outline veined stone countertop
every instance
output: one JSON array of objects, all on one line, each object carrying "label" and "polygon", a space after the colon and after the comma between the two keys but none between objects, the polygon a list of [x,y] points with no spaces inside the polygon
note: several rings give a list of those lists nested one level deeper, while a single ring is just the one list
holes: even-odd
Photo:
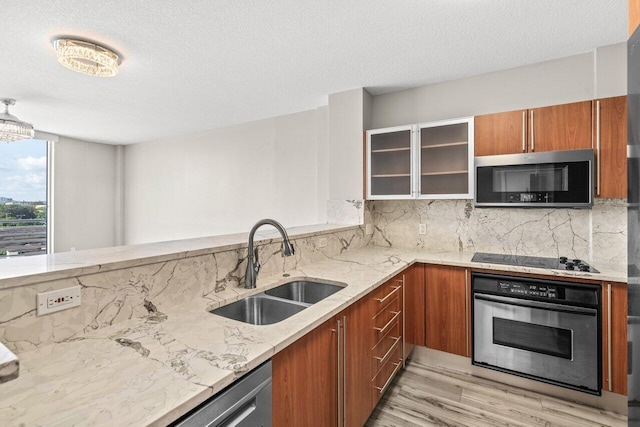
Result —
[{"label": "veined stone countertop", "polygon": [[[77,275],[83,275],[195,256],[247,247],[248,233],[233,234],[124,246],[120,246],[27,257],[14,257],[0,260],[0,288],[7,288],[65,278]],[[357,228],[356,225],[321,224],[288,228],[287,233],[291,239]],[[282,240],[276,229],[260,229],[255,236],[255,244],[259,245],[267,241]]]},{"label": "veined stone countertop", "polygon": [[238,288],[225,290],[229,302],[264,290],[299,277],[307,277],[347,284],[346,288],[282,322],[266,326],[253,326],[210,314],[201,301],[169,311],[127,321],[87,333],[74,340],[44,346],[18,355],[21,362],[21,374],[17,379],[0,385],[0,425],[125,425],[130,426],[165,425],[198,405],[248,371],[254,368],[415,261],[467,267],[542,274],[564,277],[582,277],[599,280],[626,282],[626,266],[595,265],[602,274],[556,271],[470,262],[473,253],[428,253],[418,250],[370,247],[360,250],[348,251],[329,260],[315,263],[287,272],[290,277],[277,276],[259,277],[257,289],[249,290]]}]

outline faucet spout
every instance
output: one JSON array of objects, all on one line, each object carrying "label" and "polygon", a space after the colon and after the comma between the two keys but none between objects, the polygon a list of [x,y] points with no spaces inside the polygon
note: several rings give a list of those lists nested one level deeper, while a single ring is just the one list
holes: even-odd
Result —
[{"label": "faucet spout", "polygon": [[247,266],[245,278],[245,288],[250,289],[256,287],[256,279],[261,267],[258,257],[258,252],[257,248],[254,248],[254,236],[259,227],[265,225],[270,225],[277,229],[282,237],[283,241],[282,246],[282,251],[284,256],[289,256],[294,255],[295,251],[293,246],[289,239],[286,231],[282,225],[276,221],[271,219],[262,219],[255,224],[249,233],[248,244],[248,249]]}]

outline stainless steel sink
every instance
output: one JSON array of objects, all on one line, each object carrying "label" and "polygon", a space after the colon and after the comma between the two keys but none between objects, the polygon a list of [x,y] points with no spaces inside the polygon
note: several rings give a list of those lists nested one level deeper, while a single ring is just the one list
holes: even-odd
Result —
[{"label": "stainless steel sink", "polygon": [[338,285],[313,281],[299,280],[284,284],[275,288],[266,291],[265,294],[276,297],[309,304],[314,304],[344,288]]},{"label": "stainless steel sink", "polygon": [[258,294],[238,301],[210,311],[211,313],[235,320],[256,325],[267,325],[279,322],[305,309],[309,304],[302,304],[270,297],[263,294]]},{"label": "stainless steel sink", "polygon": [[288,318],[321,300],[341,290],[344,286],[308,280],[296,280],[282,285],[262,293],[248,297],[238,301],[210,311],[211,313],[234,320],[255,325],[267,325],[279,322]]}]

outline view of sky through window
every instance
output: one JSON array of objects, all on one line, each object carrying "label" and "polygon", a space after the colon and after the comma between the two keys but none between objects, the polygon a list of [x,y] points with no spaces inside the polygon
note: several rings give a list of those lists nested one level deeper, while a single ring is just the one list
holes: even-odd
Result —
[{"label": "view of sky through window", "polygon": [[9,199],[15,201],[46,202],[47,186],[47,153],[47,142],[40,140],[22,140],[17,142],[5,143],[0,143],[0,203]]}]

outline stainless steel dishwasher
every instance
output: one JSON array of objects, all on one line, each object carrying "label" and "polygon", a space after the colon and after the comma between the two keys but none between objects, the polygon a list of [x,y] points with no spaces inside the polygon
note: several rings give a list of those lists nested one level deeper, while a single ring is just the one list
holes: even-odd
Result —
[{"label": "stainless steel dishwasher", "polygon": [[270,360],[252,371],[193,410],[171,425],[177,427],[237,427],[272,427],[272,366]]}]

